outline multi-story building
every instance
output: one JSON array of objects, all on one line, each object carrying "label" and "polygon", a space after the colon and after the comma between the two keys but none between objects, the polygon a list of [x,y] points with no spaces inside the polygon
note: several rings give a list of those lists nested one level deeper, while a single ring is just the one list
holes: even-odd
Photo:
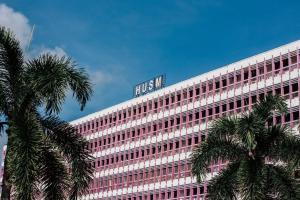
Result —
[{"label": "multi-story building", "polygon": [[[2,149],[1,159],[0,174],[0,185],[2,186],[3,177],[4,169],[4,161],[7,149],[7,145],[4,145]],[[2,193],[2,188],[0,188],[0,198]]]},{"label": "multi-story building", "polygon": [[[204,141],[207,135],[207,129],[211,121],[222,116],[233,115],[250,110],[259,99],[270,93],[283,95],[288,105],[289,113],[284,116],[274,116],[270,123],[277,123],[290,124],[292,128],[298,124],[299,116],[299,83],[300,79],[299,68],[300,40],[280,47],[239,61],[195,77],[130,100],[89,115],[71,122],[74,127],[89,141],[89,148],[95,158],[93,165],[95,169],[95,176],[86,195],[80,199],[133,200],[184,199],[204,199],[207,189],[207,183],[198,184],[190,172],[191,166],[189,158],[194,147]],[[222,169],[226,164],[220,161],[211,165],[209,174],[212,174]]]}]

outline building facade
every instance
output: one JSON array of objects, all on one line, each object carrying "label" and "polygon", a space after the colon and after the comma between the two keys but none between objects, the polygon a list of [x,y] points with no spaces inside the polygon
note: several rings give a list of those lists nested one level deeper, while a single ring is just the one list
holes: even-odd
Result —
[{"label": "building facade", "polygon": [[[2,185],[4,171],[4,161],[6,154],[7,149],[7,145],[4,145],[2,149],[1,159],[0,174],[0,183],[1,187]],[[0,189],[0,196],[1,198],[2,191],[2,187]]]},{"label": "building facade", "polygon": [[[191,166],[189,159],[193,148],[205,140],[210,122],[219,117],[238,114],[252,109],[253,105],[261,98],[268,94],[281,94],[286,100],[290,112],[284,116],[274,116],[270,123],[277,123],[288,124],[295,128],[298,124],[299,116],[299,69],[300,41],[296,41],[280,47],[239,61],[209,72],[119,104],[76,120],[70,123],[89,141],[89,148],[95,159],[92,166],[95,168],[94,179],[91,184],[88,193],[82,196],[81,199],[130,200],[187,199],[204,199],[207,191],[207,183],[198,184],[190,172]],[[212,175],[222,169],[227,164],[220,161],[211,165],[209,174]]]}]

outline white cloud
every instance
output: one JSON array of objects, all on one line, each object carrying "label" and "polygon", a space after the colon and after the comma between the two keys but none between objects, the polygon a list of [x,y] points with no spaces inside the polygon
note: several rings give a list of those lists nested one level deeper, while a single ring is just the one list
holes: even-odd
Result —
[{"label": "white cloud", "polygon": [[4,4],[0,4],[0,25],[9,28],[16,36],[16,37],[20,42],[21,47],[24,48],[27,46],[30,39],[31,32],[32,28],[30,24],[29,25],[29,20],[21,13],[16,11],[9,7]]},{"label": "white cloud", "polygon": [[114,80],[114,78],[113,74],[107,73],[103,71],[99,70],[95,70],[91,71],[88,71],[88,72],[90,76],[90,78],[93,84],[97,86],[102,86],[100,85],[106,84]]},{"label": "white cloud", "polygon": [[[9,7],[5,4],[0,4],[0,25],[10,29],[15,35],[16,37],[20,42],[21,47],[24,49],[27,47],[30,40],[31,35],[32,27],[29,22],[28,18],[21,13],[14,10],[13,8]],[[60,47],[57,46],[53,48],[43,47],[45,46],[41,46],[30,50],[30,52],[25,52],[27,58],[28,57],[29,58],[35,56],[45,53],[49,53],[53,55],[56,55],[60,57],[65,56],[67,55],[65,51]]]},{"label": "white cloud", "polygon": [[57,47],[57,46],[53,48],[42,48],[39,50],[39,54],[44,54],[49,53],[47,54],[55,55],[59,57],[67,56],[67,54],[61,47]]}]

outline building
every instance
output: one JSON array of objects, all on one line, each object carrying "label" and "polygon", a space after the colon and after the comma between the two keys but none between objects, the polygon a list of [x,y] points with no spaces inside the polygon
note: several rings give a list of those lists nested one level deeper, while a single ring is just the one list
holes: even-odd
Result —
[{"label": "building", "polygon": [[[289,108],[289,113],[284,116],[274,116],[270,123],[286,123],[294,127],[298,124],[299,116],[299,55],[300,41],[296,41],[280,47],[242,60],[198,76],[138,97],[76,120],[70,123],[89,141],[89,147],[94,157],[95,177],[87,194],[80,199],[133,200],[184,199],[204,199],[206,192],[206,183],[197,184],[195,178],[191,176],[189,157],[194,146],[204,141],[207,133],[207,128],[212,120],[227,115],[233,115],[252,109],[253,104],[268,93],[281,94],[285,98]],[[226,164],[219,162],[213,164],[210,169],[212,174],[222,169]]]},{"label": "building", "polygon": [[[1,161],[0,172],[0,185],[2,186],[3,177],[4,171],[4,161],[6,153],[7,147],[7,145],[4,145],[2,149]],[[1,198],[2,191],[2,187],[0,187],[0,196]]]}]

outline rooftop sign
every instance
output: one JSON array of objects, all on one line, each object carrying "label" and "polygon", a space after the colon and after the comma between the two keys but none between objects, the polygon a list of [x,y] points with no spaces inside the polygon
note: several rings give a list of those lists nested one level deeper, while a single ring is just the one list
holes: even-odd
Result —
[{"label": "rooftop sign", "polygon": [[138,97],[146,94],[157,90],[163,88],[165,85],[165,75],[162,75],[155,77],[149,80],[139,84],[134,87],[134,97]]}]

